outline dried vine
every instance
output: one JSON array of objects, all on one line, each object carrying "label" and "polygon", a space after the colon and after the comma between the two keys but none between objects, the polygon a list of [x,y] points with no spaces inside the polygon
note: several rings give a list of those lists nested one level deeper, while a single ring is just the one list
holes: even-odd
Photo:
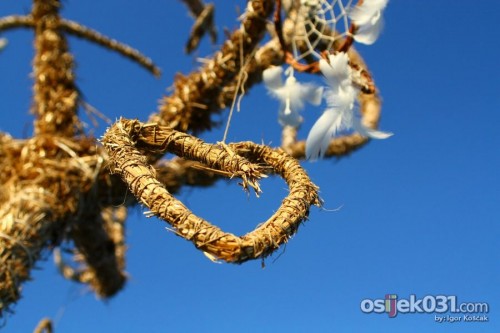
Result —
[{"label": "dried vine", "polygon": [[[61,245],[74,255],[69,260],[63,256],[63,251],[55,250],[56,263],[64,277],[90,286],[98,296],[105,298],[113,296],[122,289],[127,280],[125,226],[128,207],[141,203],[151,210],[150,216],[157,216],[169,224],[178,235],[188,240],[212,259],[235,263],[266,257],[275,251],[293,235],[308,216],[311,205],[319,205],[318,187],[313,184],[297,160],[305,158],[305,141],[297,138],[297,128],[283,127],[281,148],[274,148],[249,142],[207,144],[194,135],[213,128],[212,115],[223,111],[241,91],[247,91],[262,81],[263,70],[290,60],[287,54],[300,22],[300,1],[291,1],[276,33],[268,23],[275,7],[275,0],[249,0],[238,30],[229,35],[219,50],[200,68],[187,75],[177,75],[173,82],[173,92],[161,100],[157,113],[151,115],[146,123],[135,120],[119,119],[106,133],[100,142],[84,132],[78,113],[80,97],[74,72],[74,61],[65,36],[71,35],[91,41],[125,56],[156,75],[161,73],[151,60],[138,51],[78,23],[60,18],[61,2],[57,0],[34,0],[31,14],[0,17],[0,32],[16,28],[33,29],[35,42],[33,102],[34,128],[33,138],[22,140],[0,132],[0,302],[0,318],[10,312],[21,296],[22,284],[30,279],[30,271],[46,253]],[[185,186],[210,186],[222,177],[239,178],[244,188],[260,193],[259,180],[269,175],[278,175],[286,181],[290,191],[277,210],[268,220],[246,235],[238,236],[223,231],[191,212],[173,195]],[[318,43],[318,52],[335,52],[348,49],[351,65],[358,75],[353,80],[360,90],[358,98],[365,126],[376,129],[380,116],[380,101],[376,87],[362,58],[347,42],[337,42],[329,50],[326,43]],[[215,40],[214,6],[198,0],[183,0],[196,20],[187,44],[188,52],[197,47],[200,39],[207,31]],[[326,156],[343,156],[363,146],[369,140],[358,133],[331,139]],[[52,331],[50,320],[41,321],[38,331]],[[161,160],[166,151],[179,156],[170,160]],[[267,32],[271,37],[265,44],[261,43]],[[335,37],[336,31],[326,31]]]}]

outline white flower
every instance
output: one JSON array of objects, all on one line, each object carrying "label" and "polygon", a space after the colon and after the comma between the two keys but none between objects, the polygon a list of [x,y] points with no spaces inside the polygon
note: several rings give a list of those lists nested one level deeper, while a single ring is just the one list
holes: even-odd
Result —
[{"label": "white flower", "polygon": [[283,68],[281,67],[272,67],[267,69],[263,73],[263,80],[270,94],[281,102],[279,113],[279,121],[282,126],[290,126],[297,127],[302,123],[303,119],[299,113],[304,107],[305,101],[306,101],[314,105],[320,105],[323,91],[323,87],[318,87],[315,85],[310,83],[302,84],[296,80],[293,74],[293,70],[290,70],[289,75],[283,84],[282,78]]},{"label": "white flower", "polygon": [[344,131],[353,129],[360,134],[371,138],[384,139],[392,135],[392,133],[387,133],[372,129],[365,126],[361,123],[361,118],[359,114],[355,114],[355,101],[358,90],[352,85],[352,70],[348,63],[348,57],[346,53],[339,53],[335,55],[329,55],[329,64],[325,59],[320,60],[319,66],[321,71],[325,77],[329,86],[324,95],[327,101],[327,108],[310,130],[306,142],[306,159],[316,160],[319,157],[323,157],[327,149],[332,138]]},{"label": "white flower", "polygon": [[374,43],[378,37],[383,27],[384,22],[382,14],[389,0],[364,0],[362,4],[351,9],[349,13],[349,17],[357,27],[357,29],[353,37],[357,42],[369,45]]}]

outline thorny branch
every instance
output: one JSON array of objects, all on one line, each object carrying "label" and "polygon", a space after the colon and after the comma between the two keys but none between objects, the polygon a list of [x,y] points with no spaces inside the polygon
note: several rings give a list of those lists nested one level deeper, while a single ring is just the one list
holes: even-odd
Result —
[{"label": "thorny branch", "polygon": [[[174,228],[178,235],[187,239],[212,259],[236,263],[268,256],[291,237],[308,215],[311,205],[319,205],[318,191],[296,159],[305,158],[305,142],[297,138],[297,130],[286,126],[283,130],[282,150],[247,142],[227,144],[207,144],[194,136],[213,127],[212,116],[226,108],[241,90],[247,91],[262,81],[262,72],[270,66],[282,64],[286,59],[282,44],[288,49],[297,28],[298,1],[290,1],[278,36],[268,22],[276,3],[272,0],[250,0],[237,30],[230,35],[215,54],[200,68],[187,75],[178,74],[173,81],[174,91],[162,99],[157,113],[151,115],[146,123],[135,120],[121,119],[109,129],[102,140],[102,144],[84,132],[77,113],[79,94],[75,81],[73,57],[66,42],[66,34],[83,38],[120,53],[157,75],[160,71],[149,59],[134,49],[75,22],[60,18],[60,0],[34,0],[31,14],[24,16],[13,15],[0,19],[0,32],[15,28],[28,28],[35,32],[35,52],[33,64],[34,92],[32,112],[35,116],[33,137],[22,141],[0,132],[0,300],[0,318],[10,311],[21,296],[21,287],[30,277],[30,272],[45,251],[63,244],[74,254],[73,263],[67,261],[56,251],[57,265],[66,278],[90,285],[97,295],[104,298],[112,296],[122,288],[127,278],[125,271],[125,223],[128,207],[141,203]],[[265,223],[246,235],[238,236],[224,232],[191,212],[172,195],[185,186],[210,186],[223,177],[240,178],[244,188],[251,188],[260,193],[259,180],[270,173],[284,178],[291,190],[278,209]],[[365,125],[376,129],[380,114],[380,99],[367,67],[352,46],[349,50],[351,65],[359,75],[355,79],[362,91],[358,97]],[[206,31],[215,39],[215,26],[213,22],[213,5],[205,5],[200,1],[184,0],[196,20],[186,49],[193,50]],[[368,140],[357,133],[331,140],[326,156],[344,156],[364,145]],[[345,44],[335,43],[330,51],[322,47],[327,43],[320,43],[317,52],[333,51]],[[167,151],[180,156],[169,160],[160,160]],[[42,322],[39,330],[51,331],[50,322]],[[267,32],[272,37],[265,44],[260,43]],[[237,79],[243,70],[245,79],[241,82]],[[124,194],[129,190],[137,199]]]}]

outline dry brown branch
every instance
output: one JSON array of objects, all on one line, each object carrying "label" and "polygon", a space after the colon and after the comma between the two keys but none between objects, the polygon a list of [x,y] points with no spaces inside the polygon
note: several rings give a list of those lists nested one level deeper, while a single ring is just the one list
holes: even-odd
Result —
[{"label": "dry brown branch", "polygon": [[38,324],[34,331],[34,333],[51,333],[53,332],[53,328],[51,320],[48,318],[43,318]]},{"label": "dry brown branch", "polygon": [[[148,124],[144,125],[137,120],[133,121],[122,119],[108,130],[102,141],[110,156],[111,161],[126,161],[138,160],[146,162],[144,155],[136,152],[135,146],[140,149],[147,147],[148,153],[163,153],[167,151],[187,159],[198,161],[214,172],[221,172],[229,178],[237,177],[242,179],[244,188],[252,187],[257,193],[261,192],[257,181],[265,176],[263,168],[250,162],[223,146],[206,144],[200,139],[185,133],[174,130],[168,127],[160,127],[155,124]],[[155,173],[153,168],[150,172]]]},{"label": "dry brown branch", "polygon": [[59,17],[58,13],[60,5],[58,1],[35,1],[33,7],[33,19],[35,27],[35,55],[33,64],[35,81],[34,88],[34,104],[32,110],[36,118],[35,125],[35,135],[45,134],[72,137],[81,127],[77,114],[77,107],[78,93],[74,82],[73,63],[73,57],[68,51],[66,40],[59,30]]},{"label": "dry brown branch", "polygon": [[61,28],[66,32],[77,37],[96,43],[110,50],[115,51],[140,65],[158,77],[161,75],[161,70],[154,64],[152,60],[137,50],[127,45],[106,36],[94,30],[72,21],[68,20],[62,20],[60,24]]},{"label": "dry brown branch", "polygon": [[43,136],[20,141],[5,135],[1,136],[0,165],[1,170],[0,179],[1,204],[0,209],[0,267],[0,301],[2,305],[1,312],[20,297],[20,284],[29,278],[31,269],[42,254],[43,249],[60,242],[67,226],[73,220],[79,220],[78,212],[79,198],[89,191],[95,179],[94,171],[98,164],[96,147],[92,140],[85,139],[79,142],[74,142],[63,138]]},{"label": "dry brown branch", "polygon": [[[78,278],[79,282],[89,284],[99,297],[108,298],[116,294],[123,286],[126,280],[125,267],[125,250],[126,252],[124,223],[127,215],[126,208],[122,206],[117,208],[111,207],[89,209],[90,213],[81,212],[81,218],[72,225],[71,236],[75,243],[77,252],[76,258],[83,266],[78,271]],[[85,203],[79,206],[87,210],[91,207],[92,203]],[[99,215],[95,216],[96,211]]]},{"label": "dry brown branch", "polygon": [[72,281],[83,283],[83,281],[81,277],[81,271],[73,267],[64,260],[61,252],[60,248],[55,248],[53,251],[54,262],[60,273],[65,278]]},{"label": "dry brown branch", "polygon": [[[59,19],[58,28],[67,33],[75,36],[98,44],[110,50],[115,51],[123,56],[124,56],[148,70],[156,76],[160,76],[161,71],[152,61],[152,60],[137,50],[127,45],[101,34],[96,31],[71,20]],[[35,24],[32,15],[21,16],[17,15],[12,15],[0,19],[0,31],[4,31],[15,28],[34,28]]]},{"label": "dry brown branch", "polygon": [[24,16],[26,15],[11,15],[4,17],[0,18],[0,32],[6,31],[10,29],[17,28],[33,28],[34,26],[34,22],[32,16],[30,15]]},{"label": "dry brown branch", "polygon": [[54,249],[54,260],[56,265],[63,276],[67,279],[82,283],[87,284],[94,290],[99,297],[108,298],[112,296],[122,288],[126,280],[126,275],[123,270],[125,265],[125,254],[126,248],[124,234],[124,222],[126,218],[126,208],[123,206],[119,207],[108,207],[102,210],[101,216],[97,218],[90,216],[82,216],[81,220],[76,222],[72,230],[72,236],[75,242],[76,248],[75,261],[79,263],[80,267],[74,268],[63,260],[60,249]]},{"label": "dry brown branch", "polygon": [[190,53],[196,49],[205,33],[208,31],[212,43],[215,43],[217,39],[217,31],[213,22],[213,19],[215,6],[212,4],[205,5],[201,0],[181,0],[186,4],[189,9],[191,14],[195,19],[188,41],[185,48],[186,53]]},{"label": "dry brown branch", "polygon": [[263,36],[266,28],[266,18],[272,13],[273,1],[269,0],[250,0],[248,4],[240,29],[236,30],[223,45],[220,51],[199,70],[192,73],[188,76],[178,75],[174,83],[174,90],[172,95],[164,97],[157,114],[151,115],[148,122],[168,126],[180,131],[197,133],[212,128],[211,114],[221,111],[216,102],[221,88],[231,82],[237,75],[241,66],[240,51],[245,57],[251,54]]},{"label": "dry brown branch", "polygon": [[[251,170],[262,169],[257,166],[253,167],[240,157],[216,146],[201,143],[193,145],[189,140],[197,140],[186,136],[177,139],[175,130],[153,124],[144,125],[137,121],[121,119],[107,131],[102,140],[104,146],[108,151],[112,167],[111,172],[119,173],[137,199],[148,207],[154,215],[158,216],[175,228],[177,234],[193,242],[197,248],[216,258],[229,262],[240,263],[249,260],[268,256],[296,232],[300,224],[308,216],[310,204],[320,205],[317,190],[297,161],[283,152],[249,142],[228,145],[235,152],[256,163],[265,165],[284,178],[290,188],[290,192],[274,215],[267,221],[248,234],[241,237],[226,233],[190,212],[181,202],[174,198],[156,178],[154,169],[146,163],[147,159],[138,149],[155,152],[159,149],[178,154],[177,146],[184,145],[189,153],[185,158],[195,159],[208,166],[243,178]],[[242,171],[235,175],[235,169]]]}]

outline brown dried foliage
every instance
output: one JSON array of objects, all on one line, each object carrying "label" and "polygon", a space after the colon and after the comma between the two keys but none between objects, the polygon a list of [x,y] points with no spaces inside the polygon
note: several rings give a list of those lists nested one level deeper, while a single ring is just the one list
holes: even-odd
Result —
[{"label": "brown dried foliage", "polygon": [[[11,16],[0,19],[0,31],[19,27],[33,29],[35,33],[35,54],[33,63],[34,93],[32,112],[35,116],[33,137],[25,140],[16,139],[0,132],[0,309],[0,317],[12,310],[12,306],[20,297],[22,284],[30,278],[30,272],[44,252],[69,241],[75,264],[66,262],[60,252],[56,252],[57,265],[66,278],[90,285],[99,297],[111,297],[123,287],[127,277],[125,270],[125,223],[127,208],[139,202],[150,208],[152,214],[168,222],[178,235],[187,239],[213,259],[236,263],[268,256],[291,237],[308,215],[310,206],[320,204],[316,188],[296,159],[304,157],[305,143],[299,140],[294,129],[284,127],[282,147],[277,149],[249,142],[208,144],[192,135],[212,128],[211,114],[218,113],[233,101],[235,94],[248,90],[262,80],[262,71],[272,65],[282,64],[285,58],[280,42],[276,36],[264,45],[260,43],[268,28],[266,21],[273,11],[274,0],[249,0],[240,28],[230,35],[222,46],[204,66],[188,75],[176,75],[173,92],[162,100],[157,113],[151,115],[147,123],[122,118],[107,131],[101,143],[83,132],[77,112],[80,97],[75,82],[73,58],[66,43],[66,33],[98,43],[120,53],[156,74],[158,70],[150,60],[135,50],[81,25],[59,17],[60,0],[34,0],[32,13],[25,16]],[[268,175],[278,175],[284,178],[291,190],[277,211],[264,223],[243,237],[227,233],[194,214],[172,195],[184,186],[210,186],[221,177],[240,178],[244,188],[260,193],[259,180]],[[380,102],[377,94],[364,91],[359,97],[365,124],[376,128],[380,113]],[[362,146],[367,139],[355,134],[331,141],[327,156],[342,156]],[[366,66],[356,52],[350,49],[352,65],[364,70],[359,85],[374,86]],[[195,39],[214,31],[209,19],[195,26]],[[201,1],[183,1],[189,5],[202,5],[192,13],[202,20],[205,8]],[[284,42],[288,43],[292,23],[284,19]],[[166,151],[180,156],[169,160],[160,160]],[[126,195],[127,188],[136,196]]]},{"label": "brown dried foliage", "polygon": [[[261,258],[270,254],[291,237],[297,231],[299,224],[308,216],[310,204],[319,205],[317,190],[297,161],[284,152],[250,142],[236,143],[226,147],[207,144],[194,137],[167,127],[161,127],[155,124],[142,124],[138,121],[121,120],[107,131],[102,141],[109,154],[112,165],[111,171],[120,174],[138,200],[148,207],[154,215],[158,216],[173,226],[178,235],[192,241],[197,248],[218,259],[239,263],[252,259]],[[185,158],[198,161],[209,168],[222,171],[229,177],[238,177],[242,179],[244,189],[249,185],[258,191],[256,180],[262,177],[263,164],[284,178],[290,187],[290,193],[275,214],[266,222],[250,233],[241,237],[226,233],[195,215],[178,200],[174,198],[156,178],[154,168],[147,164],[147,158],[140,150],[151,153],[164,152],[171,152]]]}]

